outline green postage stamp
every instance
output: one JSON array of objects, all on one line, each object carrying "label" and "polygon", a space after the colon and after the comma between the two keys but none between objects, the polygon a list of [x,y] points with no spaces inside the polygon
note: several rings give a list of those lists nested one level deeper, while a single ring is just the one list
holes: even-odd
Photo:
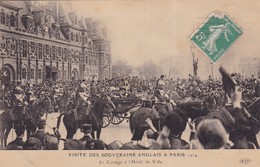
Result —
[{"label": "green postage stamp", "polygon": [[224,13],[212,13],[207,19],[192,35],[190,39],[199,49],[215,63],[227,50],[234,42],[237,39],[241,36],[243,32],[241,28],[233,22]]}]

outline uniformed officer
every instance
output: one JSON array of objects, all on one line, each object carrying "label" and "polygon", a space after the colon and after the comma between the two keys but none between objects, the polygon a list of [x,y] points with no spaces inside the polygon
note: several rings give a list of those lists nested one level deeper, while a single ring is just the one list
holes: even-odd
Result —
[{"label": "uniformed officer", "polygon": [[13,109],[10,112],[10,114],[12,121],[22,120],[24,115],[24,110],[25,110],[24,108],[26,103],[23,102],[25,102],[25,98],[23,89],[19,86],[16,86],[13,91],[11,101],[12,101],[12,105]]},{"label": "uniformed officer", "polygon": [[159,82],[164,82],[166,76],[165,75],[161,75],[159,79],[157,79],[156,84],[156,88],[158,88],[159,84],[158,86]]},{"label": "uniformed officer", "polygon": [[97,88],[96,83],[95,81],[91,81],[90,89],[90,93],[91,99],[95,99],[98,98],[98,92]]},{"label": "uniformed officer", "polygon": [[159,81],[158,83],[158,87],[157,88],[154,92],[155,102],[155,106],[156,110],[159,112],[160,117],[163,118],[169,113],[173,112],[173,105],[177,105],[173,102],[175,101],[170,100],[170,99],[168,95],[164,90],[165,84],[163,81]]}]

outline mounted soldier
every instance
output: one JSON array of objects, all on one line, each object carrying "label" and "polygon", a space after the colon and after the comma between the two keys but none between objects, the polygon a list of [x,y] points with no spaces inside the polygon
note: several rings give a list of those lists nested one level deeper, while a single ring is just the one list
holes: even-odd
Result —
[{"label": "mounted soldier", "polygon": [[93,101],[97,98],[99,97],[98,90],[97,86],[96,81],[92,80],[94,81],[91,81],[90,88],[90,97],[92,101],[93,99]]},{"label": "mounted soldier", "polygon": [[12,99],[11,97],[12,105],[12,109],[10,111],[11,120],[14,121],[23,120],[24,118],[26,104],[25,101],[25,97],[24,90],[20,87],[22,86],[16,86],[12,93]]},{"label": "mounted soldier", "polygon": [[33,86],[32,84],[29,84],[27,88],[25,89],[24,94],[24,103],[28,105],[29,108],[31,108],[34,101],[37,99],[34,93]]},{"label": "mounted soldier", "polygon": [[155,103],[155,107],[159,114],[162,119],[168,114],[172,112],[173,112],[173,106],[175,106],[176,105],[174,101],[172,100],[170,100],[169,95],[165,92],[164,87],[165,89],[165,84],[161,79],[158,83],[157,89],[154,91]]}]

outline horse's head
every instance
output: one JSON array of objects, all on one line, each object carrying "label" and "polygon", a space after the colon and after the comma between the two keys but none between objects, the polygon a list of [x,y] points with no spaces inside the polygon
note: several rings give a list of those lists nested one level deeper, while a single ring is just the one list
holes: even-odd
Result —
[{"label": "horse's head", "polygon": [[198,117],[207,115],[209,112],[209,110],[207,109],[205,104],[204,101],[196,100],[186,100],[188,101],[181,102],[176,105],[185,113],[188,118],[194,119]]},{"label": "horse's head", "polygon": [[53,109],[51,99],[46,95],[44,95],[44,96],[36,100],[33,104],[33,109],[38,112],[39,112],[39,115],[42,116],[43,116],[44,112],[51,113],[53,112]]}]

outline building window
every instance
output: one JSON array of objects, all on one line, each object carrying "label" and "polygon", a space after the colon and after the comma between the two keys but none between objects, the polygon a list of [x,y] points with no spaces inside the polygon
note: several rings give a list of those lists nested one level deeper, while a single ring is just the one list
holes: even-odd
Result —
[{"label": "building window", "polygon": [[31,69],[31,73],[29,74],[31,74],[30,78],[33,79],[34,79],[34,69]]},{"label": "building window", "polygon": [[68,55],[68,51],[69,50],[65,49],[64,48],[63,57],[64,62],[67,62]]},{"label": "building window", "polygon": [[61,77],[61,72],[62,71],[58,70],[58,78],[60,81]]},{"label": "building window", "polygon": [[73,41],[73,32],[71,32],[71,41]]},{"label": "building window", "polygon": [[42,59],[43,55],[42,50],[42,44],[38,44],[38,53],[39,51],[38,55],[39,53],[38,58],[41,59]]},{"label": "building window", "polygon": [[1,24],[5,24],[5,17],[6,19],[5,14],[3,8],[2,10],[1,8],[0,19]]},{"label": "building window", "polygon": [[26,79],[26,68],[22,68],[22,79]]},{"label": "building window", "polygon": [[7,48],[6,47],[6,46],[3,42],[1,45],[2,50],[3,49]]},{"label": "building window", "polygon": [[49,45],[45,45],[45,54],[49,55],[50,49],[49,50]]},{"label": "building window", "polygon": [[35,50],[35,43],[33,42],[31,42],[31,52],[33,52],[34,54]]},{"label": "building window", "polygon": [[67,79],[67,72],[68,71],[64,70],[64,75],[63,73],[64,79]]},{"label": "building window", "polygon": [[78,34],[76,34],[76,42],[78,42]]},{"label": "building window", "polygon": [[42,79],[42,70],[40,69],[38,69],[38,79]]},{"label": "building window", "polygon": [[11,50],[15,50],[15,45],[11,45]]},{"label": "building window", "polygon": [[52,60],[54,60],[55,62],[56,58],[56,49],[54,45],[52,48]]},{"label": "building window", "polygon": [[13,11],[11,14],[10,20],[10,24],[13,28],[15,25],[15,17]]},{"label": "building window", "polygon": [[23,56],[21,57],[26,58],[27,58],[27,48],[28,44],[27,46],[27,41],[23,41]]},{"label": "building window", "polygon": [[87,65],[88,61],[88,56],[86,56],[85,62]]},{"label": "building window", "polygon": [[61,49],[62,48],[58,47],[57,51],[57,55],[59,62],[61,60],[62,52],[61,53]]},{"label": "building window", "polygon": [[49,45],[46,44],[45,47],[44,52],[45,50],[44,55],[44,57],[46,61],[49,61],[50,59],[50,49]]}]

